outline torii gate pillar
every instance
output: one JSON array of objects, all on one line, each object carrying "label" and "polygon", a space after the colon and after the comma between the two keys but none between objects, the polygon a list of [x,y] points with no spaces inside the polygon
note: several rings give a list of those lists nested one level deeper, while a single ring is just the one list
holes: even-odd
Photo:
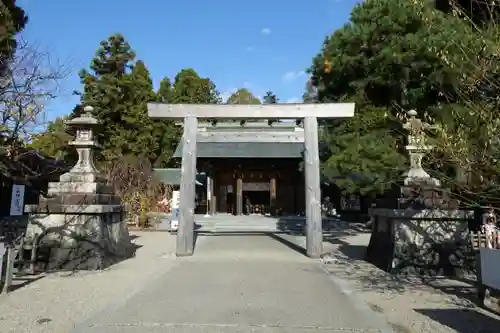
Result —
[{"label": "torii gate pillar", "polygon": [[321,202],[320,181],[320,169],[318,139],[318,118],[348,118],[354,116],[355,103],[301,104],[278,104],[256,105],[220,104],[168,104],[148,103],[148,117],[162,119],[184,119],[184,131],[182,139],[183,148],[182,155],[182,169],[180,193],[180,205],[179,228],[177,233],[176,256],[189,256],[193,254],[194,248],[194,219],[196,168],[196,142],[198,122],[198,118],[221,119],[304,119],[304,127],[305,137],[304,146],[306,202],[306,254],[312,258],[317,258],[322,254],[323,248]]}]

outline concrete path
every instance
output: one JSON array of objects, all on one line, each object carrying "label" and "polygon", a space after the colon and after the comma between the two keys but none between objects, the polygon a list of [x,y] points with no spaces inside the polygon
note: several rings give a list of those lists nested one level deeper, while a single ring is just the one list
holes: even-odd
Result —
[{"label": "concrete path", "polygon": [[190,332],[284,332],[288,333],[337,332],[392,332],[388,325],[340,283],[325,272],[317,261],[310,260],[272,237],[264,235],[199,236],[194,256],[180,259],[172,268],[139,291],[131,295],[124,295],[123,299],[77,326],[73,333],[87,333]]}]

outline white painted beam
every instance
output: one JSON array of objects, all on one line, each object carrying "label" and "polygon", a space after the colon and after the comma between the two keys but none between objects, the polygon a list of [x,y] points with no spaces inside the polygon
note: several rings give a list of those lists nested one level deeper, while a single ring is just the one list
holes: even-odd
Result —
[{"label": "white painted beam", "polygon": [[267,119],[271,118],[288,119],[293,119],[309,117],[322,118],[346,118],[354,116],[355,103],[335,103],[313,104],[276,104],[254,105],[228,104],[170,104],[148,103],[148,114],[150,118],[173,119],[178,119],[190,116],[200,118],[246,119]]}]

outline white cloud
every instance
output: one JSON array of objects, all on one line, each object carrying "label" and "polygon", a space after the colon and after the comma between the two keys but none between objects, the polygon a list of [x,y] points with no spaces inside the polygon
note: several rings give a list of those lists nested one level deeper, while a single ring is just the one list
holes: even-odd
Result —
[{"label": "white cloud", "polygon": [[270,30],[272,29],[266,28],[262,28],[260,32],[264,35],[270,35],[272,31]]},{"label": "white cloud", "polygon": [[282,80],[285,82],[291,82],[303,77],[305,77],[308,75],[303,71],[289,71],[283,75]]}]

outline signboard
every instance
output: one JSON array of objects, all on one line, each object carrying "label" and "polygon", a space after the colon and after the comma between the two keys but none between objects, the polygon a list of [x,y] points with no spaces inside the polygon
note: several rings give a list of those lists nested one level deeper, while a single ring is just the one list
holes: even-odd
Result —
[{"label": "signboard", "polygon": [[[4,243],[2,242],[0,242],[0,259],[4,260],[3,259],[4,254],[5,255],[7,249],[6,248]],[[0,277],[4,277],[3,276],[2,272],[3,268],[4,265],[0,265]]]},{"label": "signboard", "polygon": [[264,191],[270,191],[270,183],[268,182],[250,182],[248,183],[243,183],[243,191],[251,191],[255,192]]},{"label": "signboard", "polygon": [[12,187],[12,193],[10,209],[10,216],[18,216],[23,215],[24,209],[24,203],[25,185],[21,185],[15,184]]},{"label": "signboard", "polygon": [[174,231],[178,229],[179,210],[180,196],[180,191],[173,191],[172,195],[171,204],[171,219],[170,226],[171,230],[175,230]]}]

